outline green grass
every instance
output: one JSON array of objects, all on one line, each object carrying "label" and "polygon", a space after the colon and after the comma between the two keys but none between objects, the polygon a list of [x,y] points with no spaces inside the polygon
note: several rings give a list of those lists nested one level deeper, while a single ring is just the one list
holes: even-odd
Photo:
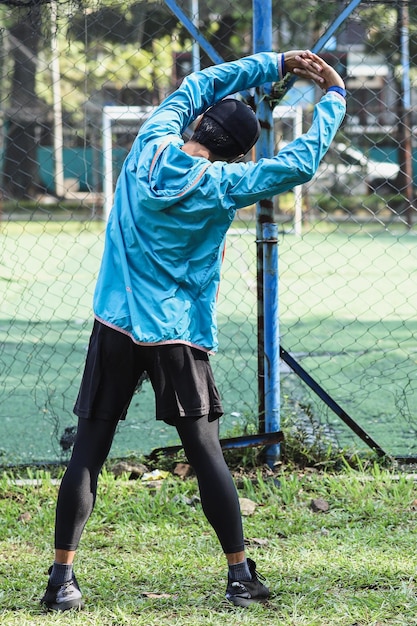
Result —
[{"label": "green grass", "polygon": [[[273,593],[269,605],[237,610],[224,600],[225,564],[217,543],[199,505],[190,507],[174,496],[197,494],[196,480],[165,479],[160,490],[151,490],[141,482],[115,478],[107,472],[101,477],[97,505],[85,531],[76,562],[76,572],[86,600],[86,609],[83,613],[44,614],[37,604],[46,582],[46,571],[51,561],[54,508],[57,488],[44,473],[30,476],[39,480],[34,484],[17,486],[5,473],[0,479],[0,622],[6,626],[33,626],[49,624],[113,626],[213,625],[348,626],[411,626],[417,624],[415,524],[417,513],[415,482],[408,477],[374,465],[357,471],[346,469],[338,475],[284,468],[273,475],[260,469],[250,475],[239,475],[239,496],[252,498],[258,505],[253,515],[244,519],[249,555],[256,560]],[[328,513],[314,513],[310,506],[312,498],[323,498],[330,504]]]}]

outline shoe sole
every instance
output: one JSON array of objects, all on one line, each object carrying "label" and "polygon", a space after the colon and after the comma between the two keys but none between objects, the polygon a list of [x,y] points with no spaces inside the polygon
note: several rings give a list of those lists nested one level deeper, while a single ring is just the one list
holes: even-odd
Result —
[{"label": "shoe sole", "polygon": [[71,610],[80,611],[85,608],[84,602],[78,600],[76,604],[70,601],[69,602],[55,603],[54,604],[50,603],[41,602],[41,606],[48,611],[61,612]]},{"label": "shoe sole", "polygon": [[245,608],[253,604],[263,604],[267,602],[269,598],[252,599],[244,598],[236,596],[234,597],[227,597],[225,598],[235,606],[241,607]]}]

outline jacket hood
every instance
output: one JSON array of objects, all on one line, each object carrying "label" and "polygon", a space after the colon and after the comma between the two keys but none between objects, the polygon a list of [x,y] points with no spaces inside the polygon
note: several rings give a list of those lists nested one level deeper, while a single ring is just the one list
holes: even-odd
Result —
[{"label": "jacket hood", "polygon": [[[146,205],[157,210],[166,208],[193,193],[198,186],[206,170],[212,164],[207,159],[190,156],[181,149],[183,142],[179,142],[177,137],[173,142],[168,139],[158,146],[154,146],[150,155],[143,154],[143,158],[139,160],[137,176],[138,176],[139,196],[146,199]],[[149,152],[146,147],[144,152]]]}]

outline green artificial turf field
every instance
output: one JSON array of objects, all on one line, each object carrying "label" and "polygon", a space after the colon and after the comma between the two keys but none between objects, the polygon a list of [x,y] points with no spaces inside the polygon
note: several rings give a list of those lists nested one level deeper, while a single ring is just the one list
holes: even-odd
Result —
[{"label": "green artificial turf field", "polygon": [[[415,454],[415,408],[417,404],[416,376],[417,290],[413,276],[416,262],[415,235],[369,234],[358,228],[357,232],[342,232],[340,228],[334,232],[306,232],[301,238],[291,234],[279,236],[280,292],[280,328],[283,345],[336,401],[390,454]],[[0,307],[0,362],[2,371],[0,437],[0,462],[52,461],[68,458],[59,441],[65,428],[77,423],[72,411],[83,366],[92,321],[91,300],[103,242],[102,225],[95,223],[9,223],[4,223],[1,230],[0,285],[2,292]],[[257,414],[256,253],[253,232],[229,234],[218,306],[221,351],[211,360],[226,409],[221,432],[238,435],[249,421],[253,425]],[[113,456],[150,452],[151,448],[178,443],[174,429],[155,422],[152,389],[146,381],[139,393],[135,395],[126,422],[120,426],[112,451]],[[292,418],[298,423],[325,424],[330,434],[340,445],[365,447],[287,367],[281,373],[282,422]]]}]

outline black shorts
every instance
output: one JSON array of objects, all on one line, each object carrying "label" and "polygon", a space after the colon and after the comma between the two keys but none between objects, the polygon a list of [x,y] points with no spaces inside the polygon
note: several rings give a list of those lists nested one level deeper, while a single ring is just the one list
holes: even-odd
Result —
[{"label": "black shorts", "polygon": [[155,346],[137,345],[125,334],[108,327],[95,320],[91,336],[81,385],[74,409],[74,413],[81,418],[96,418],[116,421],[125,418],[132,397],[141,376],[147,372],[155,393],[156,409],[156,418],[174,426],[177,419],[183,417],[201,417],[207,415],[211,422],[224,414],[219,394],[217,390],[208,356],[204,351],[182,344],[171,344]]}]

